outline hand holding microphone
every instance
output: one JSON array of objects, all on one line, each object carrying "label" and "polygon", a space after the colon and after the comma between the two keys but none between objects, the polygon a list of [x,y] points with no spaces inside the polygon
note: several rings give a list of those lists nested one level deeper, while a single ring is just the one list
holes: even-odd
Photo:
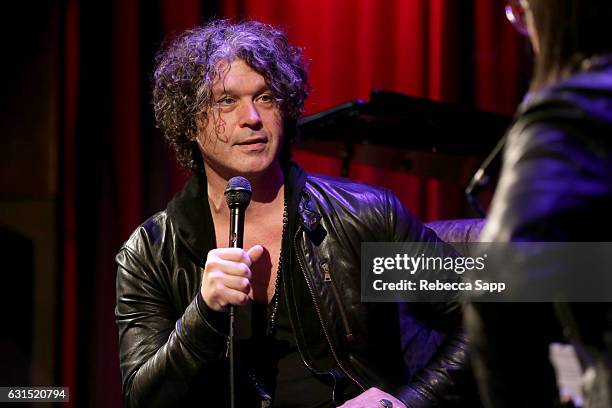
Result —
[{"label": "hand holding microphone", "polygon": [[238,176],[229,180],[225,193],[226,201],[230,211],[229,248],[220,248],[211,250],[208,254],[202,279],[201,290],[202,296],[208,307],[216,311],[226,311],[229,306],[247,304],[249,297],[251,290],[250,280],[251,274],[250,266],[259,259],[264,251],[262,245],[255,245],[247,251],[243,250],[244,219],[245,211],[249,204],[252,195],[250,183],[243,177]]},{"label": "hand holding microphone", "polygon": [[251,274],[250,266],[260,258],[264,251],[262,245],[256,245],[246,251],[240,248],[220,248],[209,251],[204,270],[201,288],[202,297],[210,309],[217,311],[227,311],[229,305],[242,305],[247,304],[251,290],[250,280]]},{"label": "hand holding microphone", "polygon": [[263,248],[257,244],[247,252],[242,249],[243,245],[244,221],[245,211],[250,202],[252,193],[250,183],[245,178],[237,176],[229,180],[225,192],[226,201],[230,211],[229,248],[210,251],[208,255],[202,285],[203,296],[208,306],[222,311],[229,303],[229,329],[227,346],[227,354],[229,362],[230,408],[236,408],[236,382],[234,340],[236,313],[235,305],[241,305],[248,302],[248,294],[251,290],[250,283],[251,273],[250,266],[263,254]]}]

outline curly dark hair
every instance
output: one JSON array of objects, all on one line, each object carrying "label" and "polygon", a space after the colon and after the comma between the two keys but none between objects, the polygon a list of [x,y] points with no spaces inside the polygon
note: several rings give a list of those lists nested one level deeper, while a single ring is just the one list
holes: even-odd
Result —
[{"label": "curly dark hair", "polygon": [[212,86],[223,74],[223,62],[231,63],[234,59],[241,59],[255,71],[264,77],[278,104],[285,123],[285,139],[289,138],[295,130],[295,122],[303,112],[304,102],[308,94],[307,72],[300,48],[290,45],[285,34],[280,30],[270,25],[254,21],[235,23],[225,20],[215,20],[205,25],[186,31],[163,47],[157,55],[154,76],[153,101],[156,123],[175,150],[177,159],[181,166],[194,171],[202,171],[201,154],[196,142],[197,132],[196,119],[213,107]]}]

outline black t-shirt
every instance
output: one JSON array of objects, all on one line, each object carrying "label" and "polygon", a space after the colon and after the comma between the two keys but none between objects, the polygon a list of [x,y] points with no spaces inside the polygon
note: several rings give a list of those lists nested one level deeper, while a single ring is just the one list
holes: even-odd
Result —
[{"label": "black t-shirt", "polygon": [[[317,375],[307,368],[300,356],[291,326],[284,296],[280,297],[276,330],[272,336],[267,335],[270,306],[253,303],[247,306],[238,308],[238,315],[236,325],[236,334],[237,340],[236,353],[241,375],[247,377],[251,389],[246,393],[250,394],[254,391],[261,396],[270,396],[274,402],[272,406],[282,408],[315,407],[326,408],[335,406],[332,400],[332,384],[325,375]],[[317,370],[328,369],[333,366],[331,356],[326,356],[327,347],[325,343],[317,342],[317,355],[323,353],[323,358],[318,360]]]}]

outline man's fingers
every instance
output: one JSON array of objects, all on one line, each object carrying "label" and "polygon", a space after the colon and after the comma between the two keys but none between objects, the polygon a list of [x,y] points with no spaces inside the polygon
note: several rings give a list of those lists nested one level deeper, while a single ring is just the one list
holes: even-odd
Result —
[{"label": "man's fingers", "polygon": [[256,245],[250,249],[248,253],[242,249],[238,248],[220,248],[209,251],[203,274],[201,286],[201,291],[203,298],[207,305],[215,310],[224,310],[227,305],[243,305],[249,302],[248,294],[252,291],[250,280],[252,275],[250,265],[261,257],[264,250],[262,246]]},{"label": "man's fingers", "polygon": [[219,290],[214,298],[214,303],[218,304],[219,308],[222,309],[229,305],[234,305],[241,306],[246,304],[250,301],[248,295],[240,291],[231,289],[225,287]]},{"label": "man's fingers", "polygon": [[228,261],[238,262],[242,262],[250,266],[251,264],[251,260],[246,251],[241,248],[217,248],[209,251],[209,257],[217,258]]},{"label": "man's fingers", "polygon": [[251,288],[250,281],[246,277],[236,276],[213,272],[210,277],[210,285],[221,285],[217,288],[221,290],[224,288],[227,288],[239,291],[243,293],[248,294]]},{"label": "man's fingers", "polygon": [[220,272],[229,275],[251,278],[251,271],[247,264],[240,262],[228,261],[221,259],[216,259],[208,261],[205,267],[205,273]]},{"label": "man's fingers", "polygon": [[393,408],[406,408],[406,406],[400,401],[391,395],[386,393],[380,389],[372,387],[356,397],[346,402],[338,408],[350,408],[373,407],[382,407],[381,400],[384,399],[392,403]]},{"label": "man's fingers", "polygon": [[247,255],[250,259],[251,263],[249,266],[256,262],[257,262],[264,252],[264,250],[263,246],[259,245],[255,245],[249,249],[247,253]]}]

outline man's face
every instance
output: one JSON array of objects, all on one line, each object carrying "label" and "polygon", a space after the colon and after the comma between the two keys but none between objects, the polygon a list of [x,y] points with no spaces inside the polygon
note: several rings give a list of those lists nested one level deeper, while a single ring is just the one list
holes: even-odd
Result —
[{"label": "man's face", "polygon": [[208,171],[213,171],[225,179],[238,175],[262,175],[274,165],[278,165],[278,158],[283,136],[283,120],[278,106],[271,91],[262,76],[252,69],[242,60],[236,59],[228,66],[222,67],[222,76],[213,86],[213,107],[206,112],[206,118],[198,123],[198,142]]}]

